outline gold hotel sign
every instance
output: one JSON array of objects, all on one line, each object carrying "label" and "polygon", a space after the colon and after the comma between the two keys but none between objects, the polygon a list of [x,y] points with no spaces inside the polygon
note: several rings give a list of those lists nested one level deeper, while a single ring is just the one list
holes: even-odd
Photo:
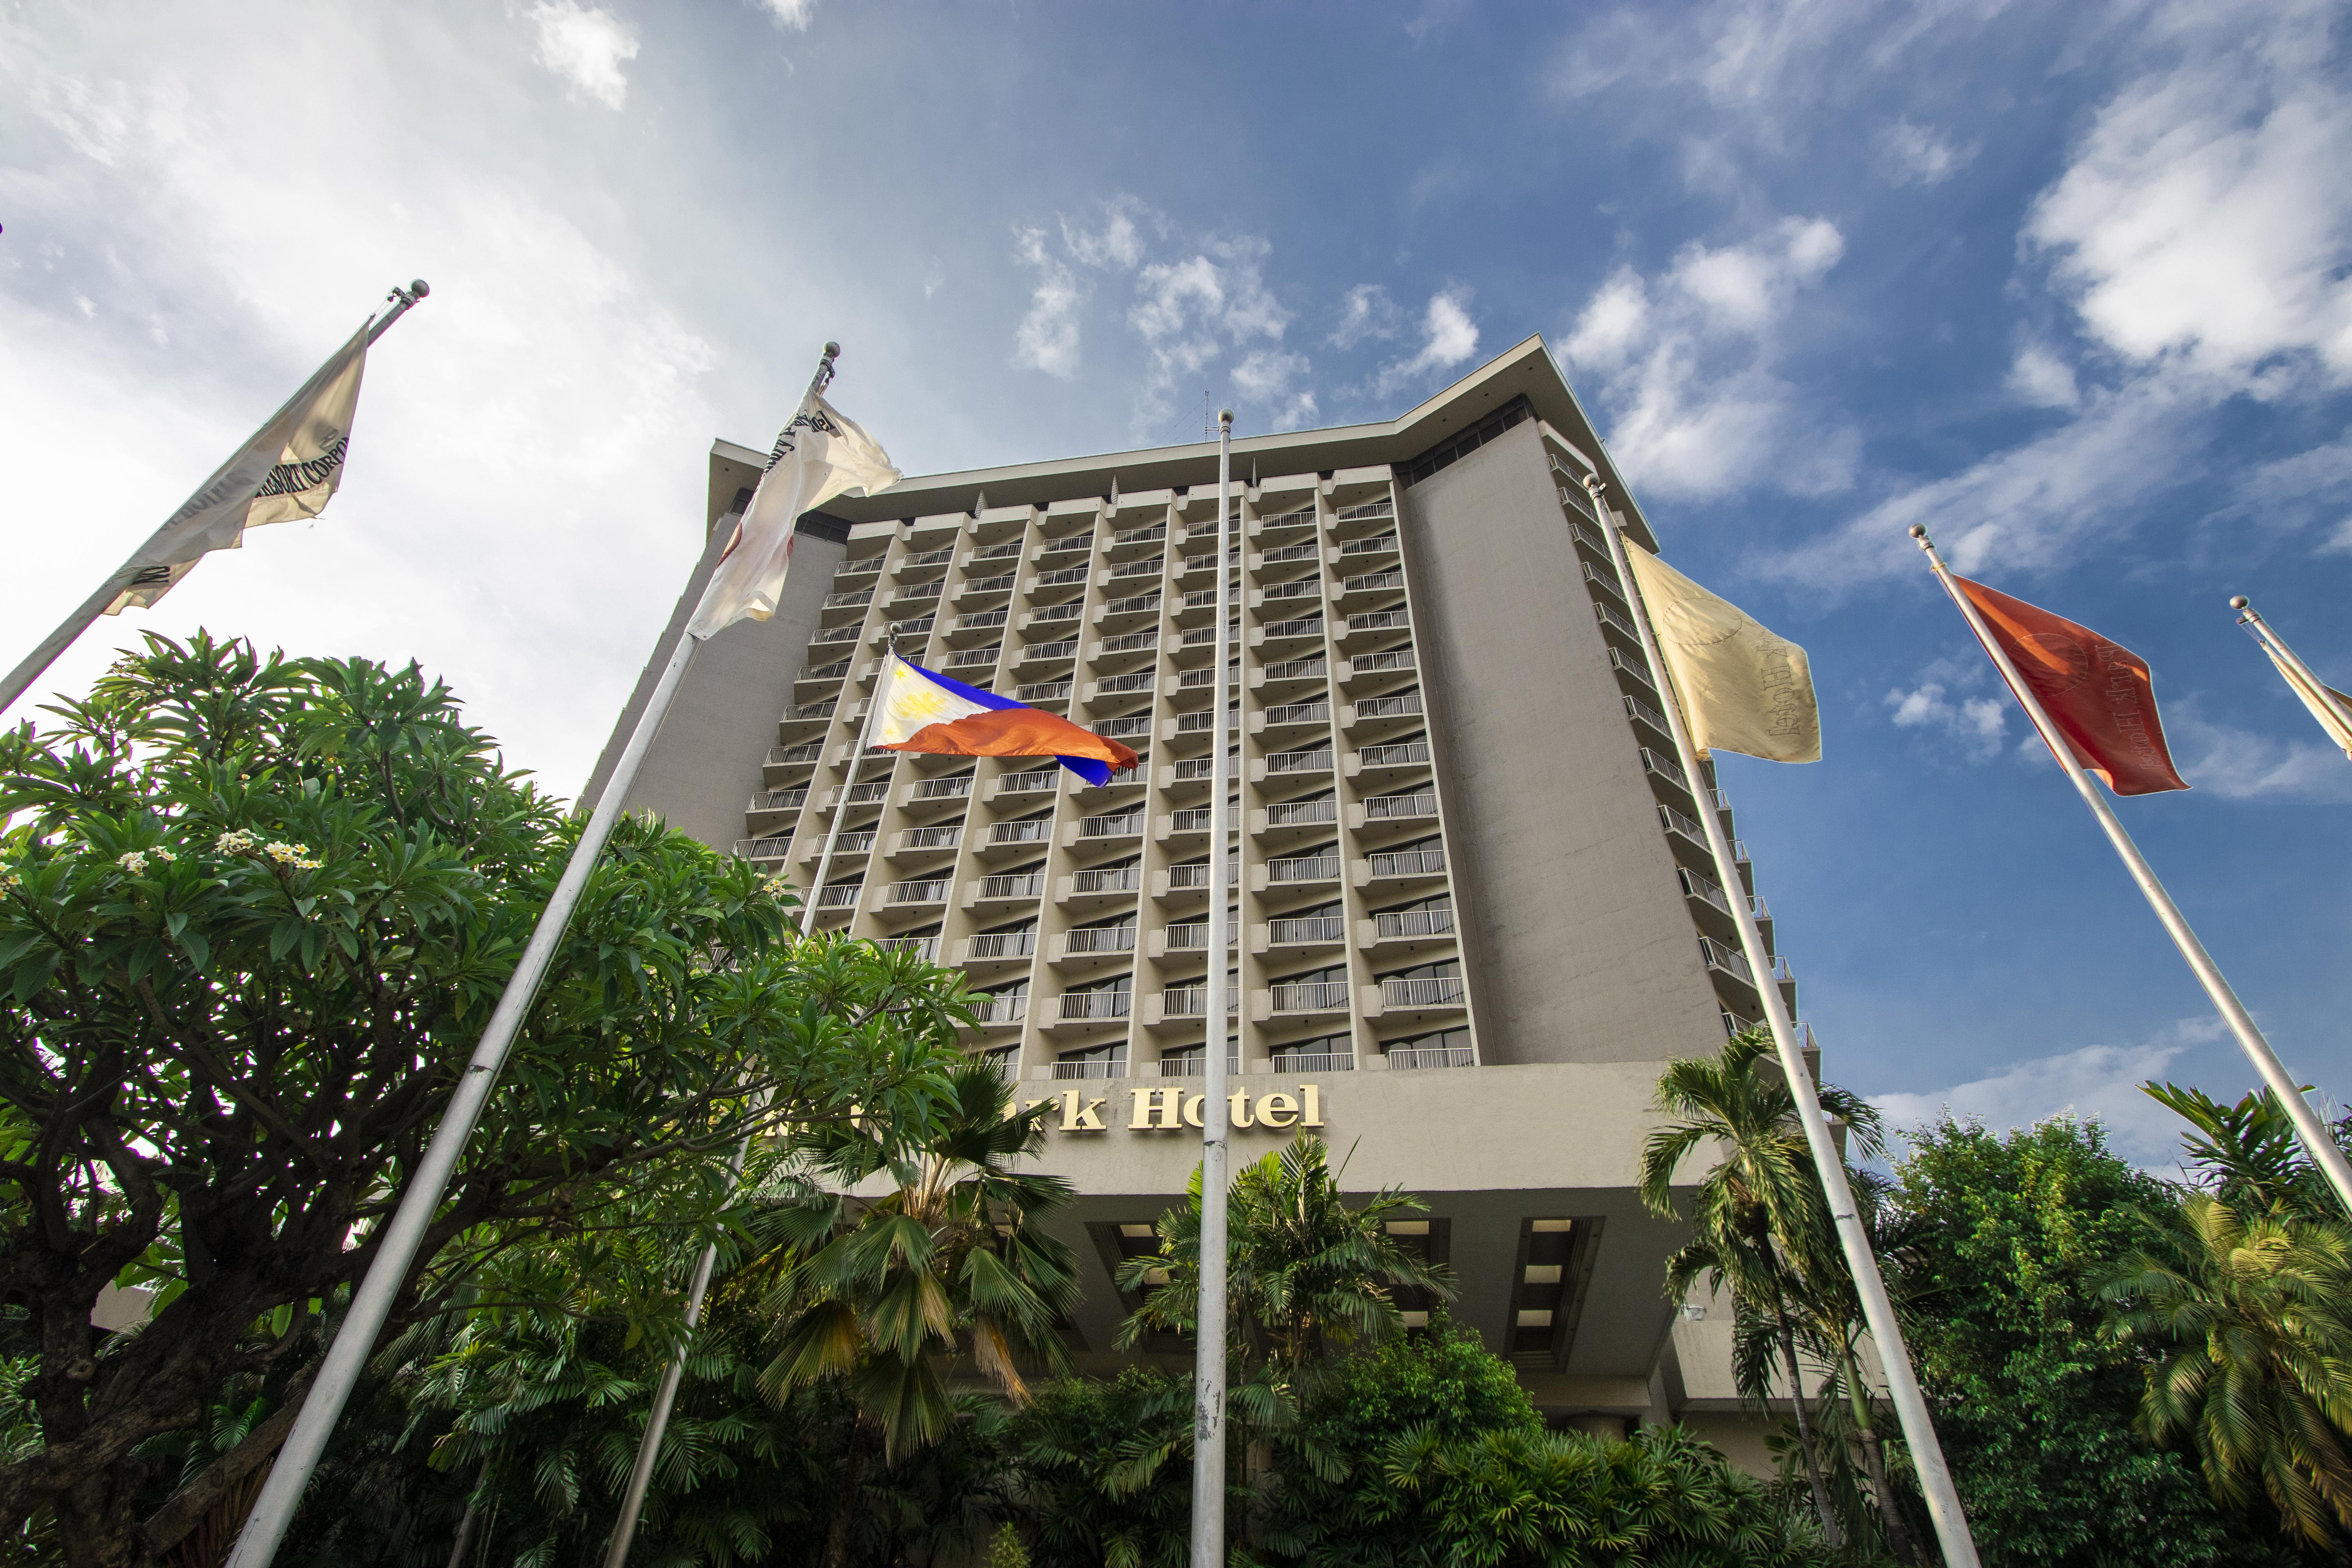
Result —
[{"label": "gold hotel sign", "polygon": [[[1111,1097],[1088,1097],[1083,1089],[1070,1089],[1050,1098],[1025,1101],[1027,1108],[1059,1104],[1059,1121],[1045,1123],[1066,1132],[1101,1132],[1116,1122],[1129,1131],[1202,1129],[1205,1094],[1186,1092],[1181,1086],[1136,1087],[1123,1092],[1131,1099],[1127,1120],[1120,1123],[1117,1110],[1105,1114]],[[1309,1082],[1295,1092],[1269,1091],[1253,1099],[1247,1090],[1235,1089],[1229,1097],[1229,1124],[1235,1130],[1318,1129],[1324,1127],[1320,1086]]]}]

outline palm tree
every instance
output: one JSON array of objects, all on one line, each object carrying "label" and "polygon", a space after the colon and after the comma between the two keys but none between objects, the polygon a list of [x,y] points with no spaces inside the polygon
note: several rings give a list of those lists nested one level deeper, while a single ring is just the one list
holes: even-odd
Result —
[{"label": "palm tree", "polygon": [[[1678,1300],[1703,1274],[1715,1289],[1730,1288],[1737,1313],[1767,1316],[1789,1387],[1810,1488],[1824,1534],[1834,1542],[1843,1539],[1821,1474],[1797,1345],[1797,1302],[1809,1279],[1829,1277],[1840,1268],[1826,1203],[1789,1088],[1771,1061],[1772,1043],[1764,1030],[1749,1029],[1732,1037],[1718,1057],[1677,1059],[1661,1075],[1654,1104],[1675,1120],[1644,1142],[1639,1187],[1646,1206],[1660,1215],[1676,1215],[1673,1182],[1681,1161],[1707,1142],[1720,1144],[1724,1157],[1703,1176],[1691,1198],[1692,1241],[1669,1259],[1666,1292]],[[1823,1085],[1817,1095],[1825,1112],[1846,1122],[1851,1143],[1865,1156],[1884,1152],[1876,1110],[1844,1090]],[[1760,1401],[1769,1396],[1769,1363],[1750,1359],[1740,1369],[1742,1394]]]},{"label": "palm tree", "polygon": [[[1379,1342],[1404,1326],[1392,1292],[1398,1288],[1417,1289],[1448,1300],[1455,1294],[1449,1271],[1402,1246],[1387,1228],[1392,1217],[1426,1210],[1420,1200],[1391,1188],[1354,1208],[1346,1205],[1321,1140],[1302,1136],[1244,1168],[1234,1179],[1229,1207],[1229,1305],[1242,1339],[1242,1367],[1262,1361],[1280,1382],[1290,1381],[1339,1348]],[[1123,1263],[1118,1280],[1121,1289],[1148,1291],[1144,1303],[1123,1325],[1118,1343],[1127,1349],[1153,1329],[1193,1331],[1198,1313],[1201,1175],[1196,1167],[1185,1205],[1166,1212],[1158,1223],[1160,1250]]]},{"label": "palm tree", "polygon": [[2141,1086],[2144,1093],[2179,1114],[2195,1131],[2183,1136],[2189,1168],[2221,1200],[2242,1213],[2290,1215],[2307,1219],[2336,1220],[2345,1217],[2323,1174],[2305,1155],[2290,1115],[2271,1090],[2248,1093],[2233,1105],[2223,1105],[2196,1088],[2149,1081]]},{"label": "palm tree", "polygon": [[[886,1462],[940,1440],[956,1416],[944,1373],[964,1355],[1017,1406],[1029,1399],[1023,1362],[1064,1373],[1069,1362],[1055,1326],[1076,1303],[1081,1289],[1076,1254],[1043,1229],[1043,1219],[1070,1202],[1071,1187],[1060,1177],[1013,1170],[1013,1162],[1043,1147],[1042,1107],[1014,1112],[1009,1085],[991,1064],[972,1062],[951,1074],[944,1115],[912,1150],[894,1147],[879,1129],[834,1125],[813,1131],[792,1150],[797,1161],[769,1181],[771,1258],[734,1278],[773,1281],[760,1306],[773,1322],[772,1356],[759,1377],[763,1390],[777,1401],[797,1387],[840,1380],[856,1409],[842,1488],[855,1497],[878,1436]],[[828,1568],[846,1561],[849,1508],[836,1510],[823,1558]],[[896,1183],[890,1194],[870,1203],[845,1195],[858,1183],[884,1173]]]},{"label": "palm tree", "polygon": [[2139,1420],[2142,1432],[2158,1444],[2183,1443],[2197,1453],[2212,1496],[2227,1507],[2246,1508],[2259,1489],[2275,1510],[2286,1533],[2314,1546],[2326,1546],[2338,1530],[2352,1531],[2352,1466],[2342,1434],[2352,1426],[2352,1328],[2342,1307],[2352,1286],[2352,1237],[2341,1225],[2277,1214],[2243,1215],[2209,1194],[2192,1193],[2157,1220],[2148,1246],[2126,1257],[2103,1292],[2116,1309],[2109,1328],[2120,1340],[2153,1350]]}]

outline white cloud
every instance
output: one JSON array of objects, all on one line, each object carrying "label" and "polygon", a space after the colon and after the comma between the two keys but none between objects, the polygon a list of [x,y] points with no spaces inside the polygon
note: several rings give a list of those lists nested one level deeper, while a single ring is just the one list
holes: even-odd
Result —
[{"label": "white cloud", "polygon": [[2300,702],[2282,701],[2263,716],[2263,732],[2206,718],[2202,703],[2193,696],[2163,708],[2163,724],[2179,771],[2195,787],[2228,799],[2287,804],[2352,804],[2352,774],[2343,751],[2327,742]]},{"label": "white cloud", "polygon": [[1167,219],[1136,197],[1122,194],[1103,204],[1103,223],[1097,230],[1089,231],[1082,226],[1074,226],[1066,216],[1058,220],[1066,252],[1076,264],[1093,268],[1113,267],[1131,270],[1140,263],[1147,249],[1138,220],[1165,233]]},{"label": "white cloud", "polygon": [[1959,145],[1942,132],[1903,117],[1887,127],[1878,146],[1884,175],[1895,185],[1934,185],[1950,178],[1975,157],[1978,148]]},{"label": "white cloud", "polygon": [[1989,1076],[1920,1093],[1892,1093],[1870,1097],[1890,1129],[1914,1128],[1931,1121],[1948,1109],[1956,1118],[1979,1118],[1993,1129],[2007,1130],[2068,1114],[2104,1122],[2116,1152],[2148,1168],[2166,1168],[2176,1162],[2183,1124],[2175,1114],[2140,1091],[2140,1083],[2167,1076],[2176,1059],[2193,1047],[2223,1037],[2219,1019],[2196,1017],[2179,1020],[2148,1041],[2128,1046],[2097,1045],[2016,1063]]},{"label": "white cloud", "polygon": [[1385,339],[1394,336],[1401,327],[1403,316],[1382,285],[1360,284],[1351,287],[1343,298],[1340,321],[1328,340],[1331,346],[1346,350],[1369,338]]},{"label": "white cloud", "polygon": [[2029,342],[2020,349],[2007,379],[2007,389],[2022,403],[2038,407],[2073,409],[2080,405],[2081,396],[2073,367],[2044,345]]},{"label": "white cloud", "polygon": [[1479,331],[1467,312],[1469,291],[1452,288],[1433,294],[1425,310],[1422,325],[1423,343],[1416,354],[1383,366],[1374,380],[1374,391],[1384,395],[1429,377],[1433,373],[1454,369],[1468,360],[1476,351]]},{"label": "white cloud", "polygon": [[635,31],[603,7],[583,7],[575,0],[538,0],[526,14],[537,26],[536,61],[579,90],[616,110],[624,107],[628,85],[621,67],[640,53]]},{"label": "white cloud", "polygon": [[2338,174],[2352,159],[2352,98],[2317,59],[2294,68],[2262,56],[2258,37],[2247,48],[2137,79],[2104,106],[2063,175],[2034,203],[2022,237],[2048,256],[2091,335],[2134,362],[2180,355],[2200,368],[2247,383],[2263,360],[2279,354],[2314,362],[2331,381],[2352,379],[2352,278],[2343,274],[2352,234],[2352,198]]},{"label": "white cloud", "polygon": [[1048,252],[1044,230],[1032,227],[1014,229],[1016,256],[1040,274],[1027,311],[1016,329],[1013,363],[1067,380],[1076,375],[1080,362],[1080,323],[1077,316],[1086,294],[1072,267]]},{"label": "white cloud", "polygon": [[1318,401],[1312,390],[1296,387],[1297,381],[1307,374],[1310,364],[1303,355],[1288,351],[1261,349],[1251,352],[1234,367],[1231,379],[1237,393],[1244,399],[1265,405],[1272,411],[1271,425],[1276,430],[1297,429],[1311,424],[1318,412]]},{"label": "white cloud", "polygon": [[1913,688],[1890,689],[1882,700],[1896,727],[1939,732],[1958,743],[1964,756],[1971,762],[1987,762],[1999,754],[2004,744],[2009,707],[2002,700],[1969,691],[1984,684],[1981,670],[1940,659],[1925,669]]},{"label": "white cloud", "polygon": [[1279,342],[1290,316],[1265,284],[1260,265],[1272,247],[1260,237],[1211,240],[1193,254],[1180,260],[1148,263],[1139,267],[1128,322],[1146,344],[1151,364],[1137,399],[1136,426],[1142,432],[1164,421],[1171,406],[1171,393],[1179,381],[1198,376],[1229,347],[1243,348],[1260,339]]},{"label": "white cloud", "polygon": [[1612,415],[1612,451],[1636,483],[1655,495],[1706,500],[1761,483],[1799,494],[1823,494],[1850,485],[1857,451],[1855,437],[1845,429],[1808,430],[1800,416],[1797,390],[1775,372],[1779,331],[1803,291],[1818,285],[1843,254],[1843,236],[1825,219],[1789,217],[1746,244],[1723,247],[1687,246],[1654,279],[1622,267],[1597,289],[1575,321],[1563,348],[1573,367],[1596,373],[1601,400]]},{"label": "white cloud", "polygon": [[817,0],[759,0],[760,5],[766,10],[778,26],[798,31],[807,31],[814,18]]}]

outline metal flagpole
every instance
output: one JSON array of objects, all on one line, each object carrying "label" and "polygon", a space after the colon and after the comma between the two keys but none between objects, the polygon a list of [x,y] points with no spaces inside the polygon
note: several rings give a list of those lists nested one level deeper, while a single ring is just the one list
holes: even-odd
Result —
[{"label": "metal flagpole", "polygon": [[[350,1305],[236,1542],[227,1568],[268,1568],[345,1404],[385,1323],[556,949],[698,643],[682,630],[596,805],[392,1217],[381,1230],[375,1257],[354,1289]],[[831,372],[834,345],[830,344],[814,384],[820,389]]]},{"label": "metal flagpole", "polygon": [[2352,731],[2352,706],[2326,686],[2279,637],[2244,595],[2234,595],[2229,601],[2230,607],[2240,612],[2238,620],[2272,656],[2293,670],[2305,683],[2312,698],[2332,709],[2347,730]]},{"label": "metal flagpole", "polygon": [[[657,1458],[682,1380],[685,1348],[666,1368],[649,1410],[647,1421],[604,1558],[605,1568],[625,1568]],[[877,694],[858,731],[846,778],[830,824],[814,884],[804,908],[802,927],[803,940],[812,934],[841,826],[873,729],[883,682],[877,680]],[[719,1250],[715,1242],[705,1246],[692,1277],[684,1319],[688,1345],[698,1324]],[[730,1162],[730,1175],[738,1180],[748,1159],[749,1139],[736,1149]],[[895,647],[885,658],[895,658]]]},{"label": "metal flagpole", "polygon": [[[1720,810],[1710,795],[1699,800],[1699,817],[1776,1045],[1778,1058],[1802,1125],[1871,1336],[1878,1346],[1892,1401],[1913,1460],[1948,1568],[1978,1568],[1979,1558],[1843,1166],[1801,1049],[1796,1029],[1769,967],[1769,958],[1721,820]],[[1706,785],[1688,731],[1677,690],[1657,645],[1654,629],[1598,476],[1584,480],[1604,525],[1616,572],[1634,615],[1642,647],[1659,680],[1670,732],[1695,798]]]},{"label": "metal flagpole", "polygon": [[1229,705],[1228,666],[1233,574],[1228,563],[1231,527],[1231,447],[1233,413],[1220,413],[1213,700],[1208,944],[1211,957],[1205,990],[1204,1087],[1199,1300],[1196,1324],[1195,1414],[1190,1568],[1224,1568],[1226,1338],[1228,1250],[1227,965],[1231,920],[1228,902],[1231,756],[1228,743]]},{"label": "metal flagpole", "polygon": [[[69,615],[0,682],[0,713],[11,708],[59,656],[88,630],[131,582],[141,569],[139,559],[154,534],[132,556],[106,578],[96,591]],[[371,347],[408,309],[430,292],[424,279],[415,279],[404,288],[395,285],[386,297],[397,302],[370,331],[366,344]],[[168,522],[154,531],[160,535]]]},{"label": "metal flagpole", "polygon": [[2051,721],[2045,710],[1986,625],[1972,601],[1961,592],[1922,524],[1909,529],[1938,580],[2096,820],[2179,951],[2267,1086],[2289,1112],[2310,1158],[2323,1171],[2348,1212],[2352,1212],[2352,1168],[2113,811]]}]

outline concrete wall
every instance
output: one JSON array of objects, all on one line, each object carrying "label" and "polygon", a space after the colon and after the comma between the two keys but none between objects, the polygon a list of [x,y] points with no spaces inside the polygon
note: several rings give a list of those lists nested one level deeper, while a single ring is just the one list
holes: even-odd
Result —
[{"label": "concrete wall", "polygon": [[[717,634],[698,650],[625,805],[629,811],[649,811],[712,847],[726,851],[744,834],[744,805],[761,786],[761,765],[819,617],[819,606],[846,547],[803,530],[796,538],[778,614],[768,621],[744,620]],[[715,528],[690,585],[681,595],[580,799],[583,809],[595,805],[732,531],[730,525]]]},{"label": "concrete wall", "polygon": [[1720,1004],[1698,958],[1695,933],[1595,615],[1551,480],[1537,425],[1521,425],[1405,492],[1412,520],[1406,534],[1444,797],[1483,1059],[1488,1063],[1657,1060],[1720,1047]]}]

